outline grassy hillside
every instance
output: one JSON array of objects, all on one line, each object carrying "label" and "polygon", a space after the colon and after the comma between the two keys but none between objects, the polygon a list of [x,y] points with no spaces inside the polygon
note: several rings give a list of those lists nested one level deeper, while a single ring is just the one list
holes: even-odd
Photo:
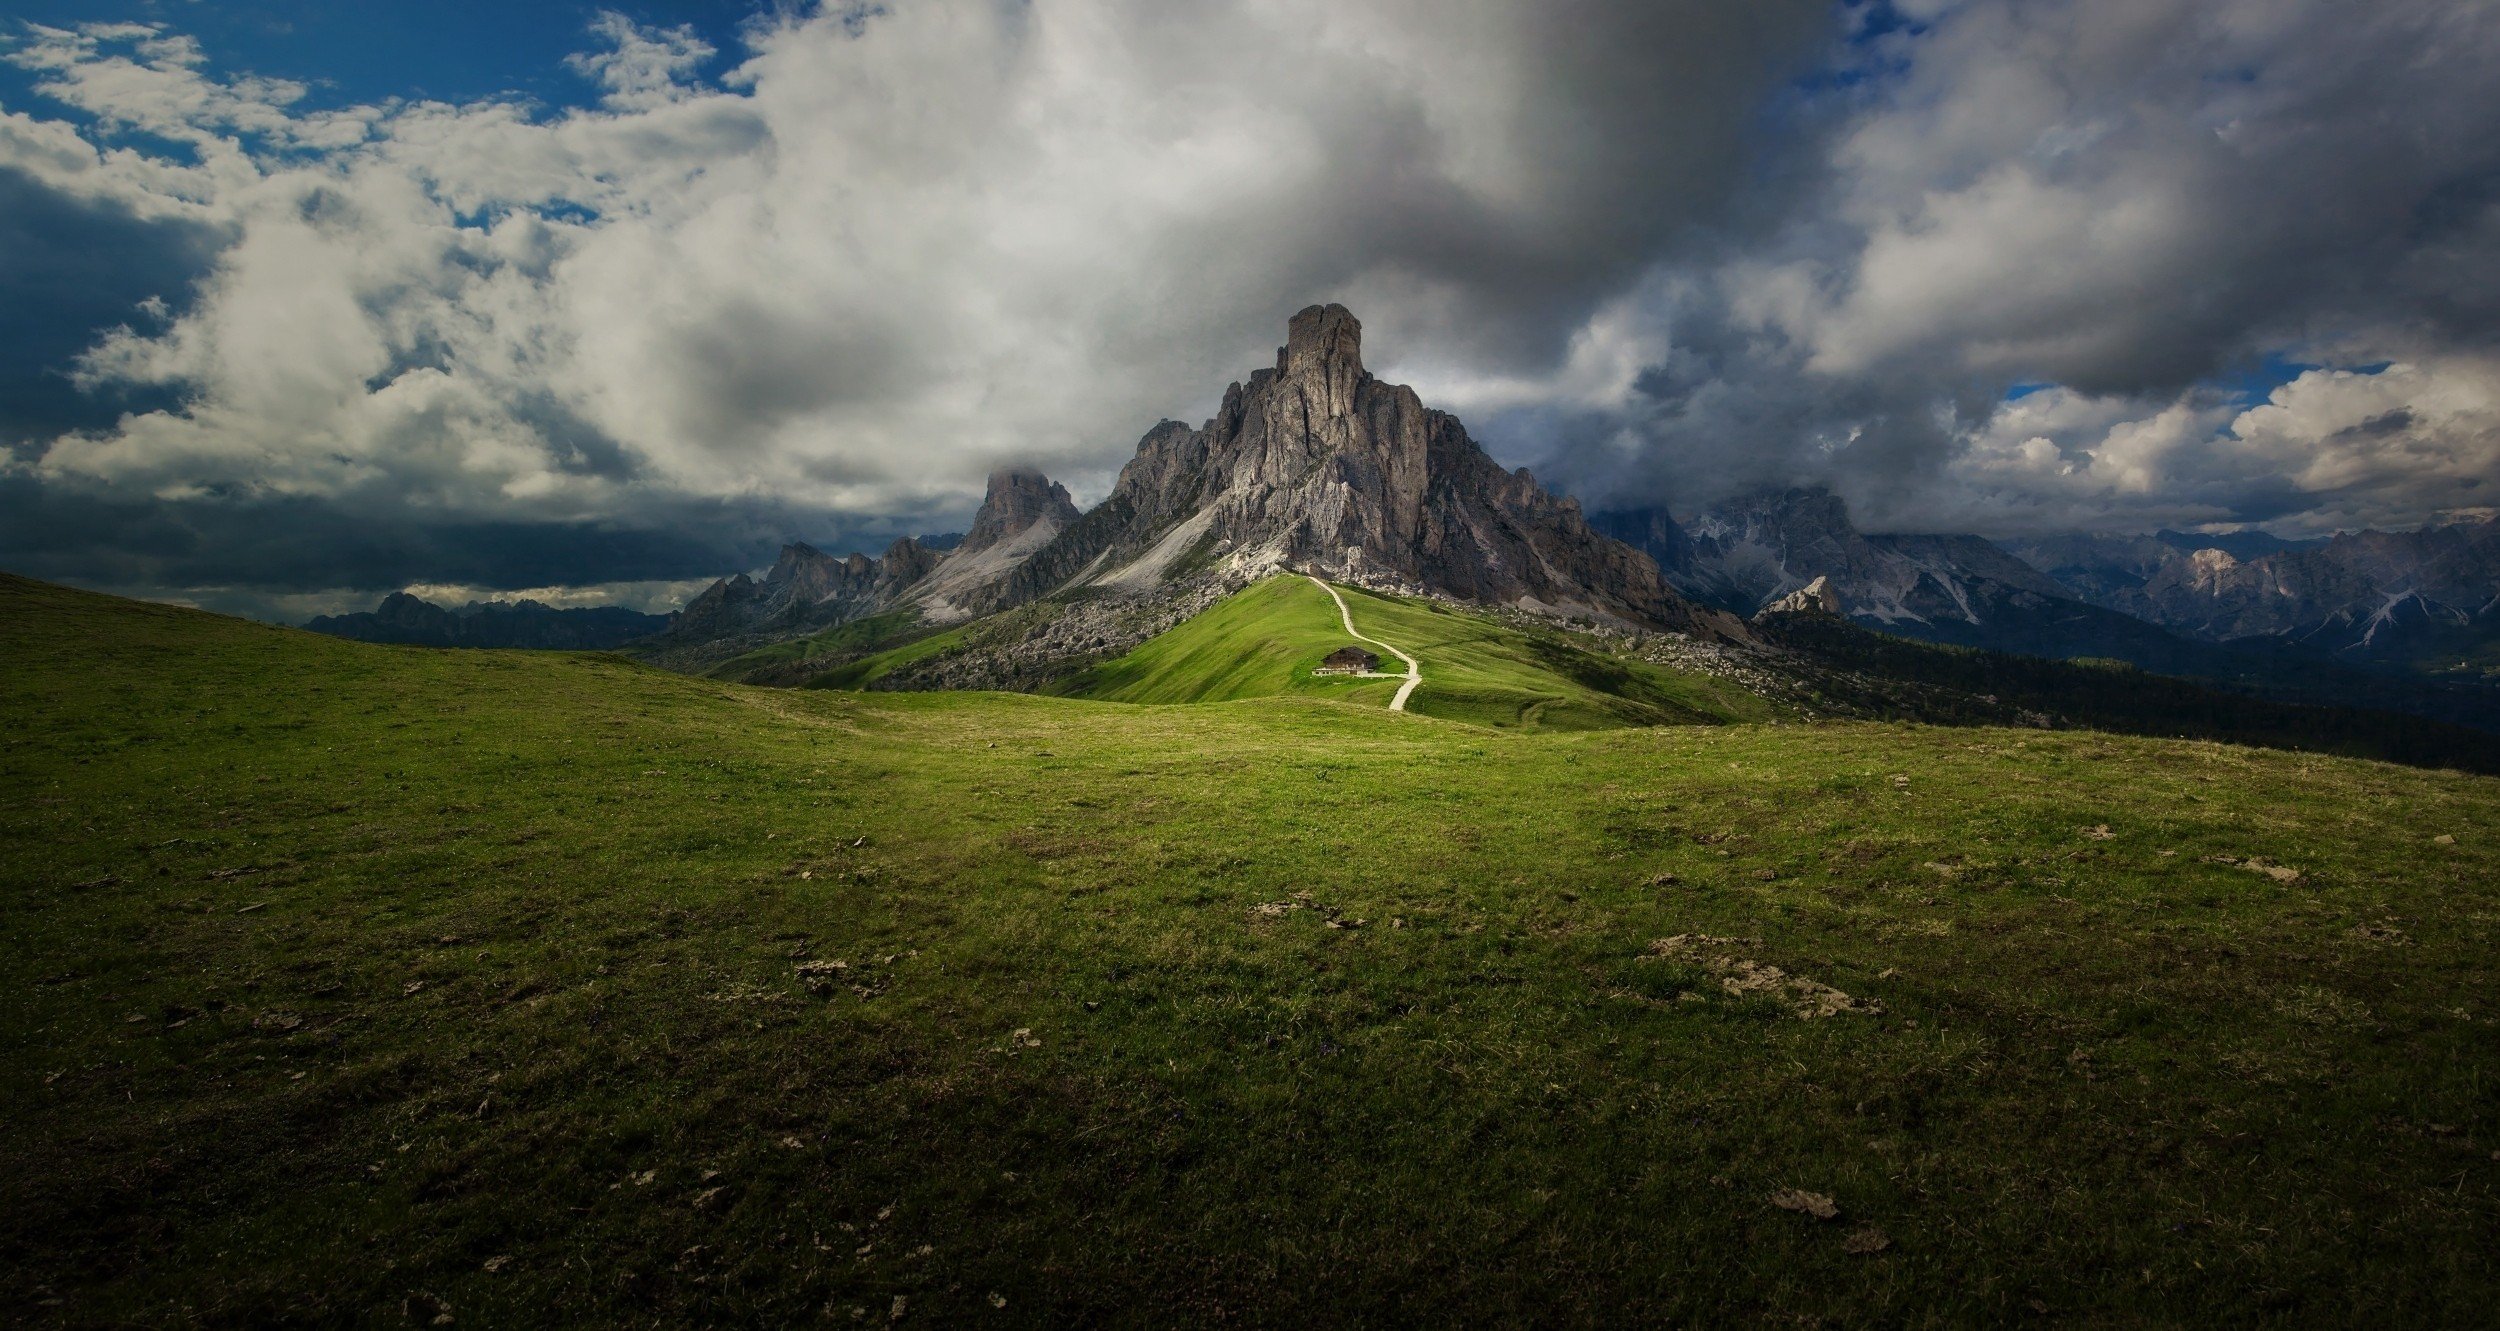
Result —
[{"label": "grassy hillside", "polygon": [[922,625],[918,610],[905,608],[856,620],[804,636],[769,644],[723,662],[704,672],[709,678],[737,682],[785,684],[801,682],[936,632]]},{"label": "grassy hillside", "polygon": [[967,624],[913,638],[898,646],[883,648],[855,658],[831,669],[814,671],[805,679],[808,687],[820,689],[859,689],[873,684],[900,668],[957,646],[975,625]]},{"label": "grassy hillside", "polygon": [[2194,1322],[2456,1325],[2487,1320],[2500,1244],[2500,781],[2336,759],[2100,735],[1853,725],[1509,733],[1301,696],[1172,709],[998,695],[763,690],[672,675],[601,656],[385,649],[0,578],[0,1115],[0,1311],[12,1325],[560,1323],[1435,1324]]},{"label": "grassy hillside", "polygon": [[[1360,631],[1418,656],[1426,681],[1408,701],[1414,713],[1501,727],[1580,729],[1766,718],[1769,704],[1718,680],[1588,651],[1555,632],[1532,632],[1428,602],[1341,588]],[[1305,577],[1279,576],[1256,584],[1121,657],[1083,673],[1055,690],[1068,696],[1139,703],[1189,703],[1299,694],[1385,707],[1397,681],[1312,674],[1327,652],[1351,644],[1334,601]]]},{"label": "grassy hillside", "polygon": [[1398,686],[1396,681],[1344,676],[1315,676],[1313,670],[1330,651],[1351,644],[1333,600],[1306,579],[1280,576],[1255,584],[1138,647],[1067,682],[1058,691],[1067,696],[1147,704],[1197,703],[1298,694],[1384,707]]}]

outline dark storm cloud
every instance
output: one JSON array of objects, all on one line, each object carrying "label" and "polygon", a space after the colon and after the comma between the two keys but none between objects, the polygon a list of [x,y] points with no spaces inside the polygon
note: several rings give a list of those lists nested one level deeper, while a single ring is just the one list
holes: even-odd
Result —
[{"label": "dark storm cloud", "polygon": [[[1834,113],[1814,186],[1784,199],[1780,226],[1710,255],[1669,256],[1636,307],[1653,351],[1650,369],[1557,434],[1507,430],[1577,485],[1697,504],[1774,479],[1830,481],[1886,523],[1920,526],[2152,525],[2208,521],[2422,522],[2456,501],[2457,481],[2500,467],[2500,188],[2500,9],[2426,0],[2360,5],[2061,3],[1919,5],[1925,24],[1854,47],[1864,75],[1805,105],[1806,120]],[[2246,415],[2206,380],[2286,351],[2322,367]],[[2006,400],[2015,384],[2049,385],[2039,399]],[[2393,377],[2336,373],[2395,362]]]},{"label": "dark storm cloud", "polygon": [[901,535],[934,531],[943,520],[847,519],[767,499],[693,500],[653,506],[629,519],[564,521],[460,520],[425,515],[383,502],[294,497],[131,500],[70,493],[21,477],[0,477],[0,566],[34,576],[95,583],[160,586],[241,585],[283,592],[395,587],[429,581],[505,590],[589,583],[704,579],[769,563],[783,543],[799,539],[832,551],[875,553]]},{"label": "dark storm cloud", "polygon": [[[11,500],[27,523],[0,558],[134,584],[377,587],[422,580],[499,587],[681,578],[753,565],[787,534],[857,541],[960,523],[992,464],[1030,461],[1097,495],[1154,419],[1205,414],[1226,382],[1265,362],[1291,309],[1326,298],[1357,308],[1373,367],[1460,411],[1495,450],[1596,501],[1664,500],[1682,512],[1756,485],[1831,482],[1878,525],[1991,529],[2275,520],[2289,526],[2425,520],[2500,459],[2500,10],[2429,0],[2293,7],[2265,0],[1426,3],[966,3],[786,14],[724,62],[691,35],[603,19],[585,60],[600,106],[545,114],[511,102],[298,110],[291,88],[210,69],[172,32],[32,30],[15,57],[71,119],[0,113],[0,161],[50,245],[101,218],[48,345],[28,355]],[[2269,357],[2318,367],[2247,400],[2207,381]],[[137,300],[188,293],[161,321],[130,316]]]},{"label": "dark storm cloud", "polygon": [[[0,165],[0,445],[45,440],[72,430],[109,427],[122,410],[163,405],[162,397],[81,390],[71,381],[80,355],[94,342],[99,330],[119,324],[148,323],[180,312],[195,282],[207,272],[222,236],[199,222],[142,219],[114,201],[81,199],[48,187],[23,171]],[[162,316],[141,309],[151,301],[164,303]]]}]

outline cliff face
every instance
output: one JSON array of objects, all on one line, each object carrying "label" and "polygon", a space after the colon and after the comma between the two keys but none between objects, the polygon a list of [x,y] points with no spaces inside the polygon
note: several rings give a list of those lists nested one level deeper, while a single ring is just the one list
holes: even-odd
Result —
[{"label": "cliff face", "polygon": [[976,600],[1081,518],[1066,488],[1031,469],[1010,468],[992,472],[983,504],[973,524],[957,547],[922,571],[922,575],[898,589],[897,600],[917,606],[924,615],[942,622],[964,618],[972,612],[959,601]]},{"label": "cliff face", "polygon": [[1695,606],[1670,586],[1651,557],[1591,527],[1576,502],[1550,493],[1525,470],[1507,471],[1490,459],[1453,416],[1425,407],[1411,388],[1382,383],[1362,367],[1360,323],[1343,306],[1321,305],[1294,315],[1274,364],[1229,387],[1217,415],[1197,428],[1166,420],[1147,432],[1106,501],[1081,515],[1065,488],[1026,468],[994,472],[981,511],[958,547],[946,552],[906,539],[879,557],[836,557],[793,543],[760,582],[742,575],[717,583],[679,614],[667,637],[674,644],[803,632],[899,606],[937,622],[957,622],[1077,589],[1158,605],[1281,571],[1309,572],[1348,582],[1739,640],[1749,636],[1741,617]]},{"label": "cliff face", "polygon": [[1985,588],[2057,598],[2069,595],[2058,584],[1980,537],[1957,535],[1864,535],[1856,529],[1841,498],[1819,488],[1764,492],[1720,505],[1681,527],[1653,510],[1605,515],[1607,525],[1624,529],[1646,528],[1654,535],[1647,547],[1659,560],[1671,582],[1687,594],[1748,614],[1822,576],[1847,606],[1849,615],[1870,623],[1955,621],[1981,623]]},{"label": "cliff face", "polygon": [[1286,568],[1374,586],[1440,593],[1467,600],[1587,614],[1651,626],[1742,636],[1734,619],[1698,610],[1667,585],[1652,559],[1590,528],[1575,502],[1549,493],[1526,471],[1506,471],[1488,457],[1453,416],[1425,407],[1411,388],[1377,381],[1361,365],[1359,321],[1340,305],[1312,306],[1294,316],[1275,364],[1230,387],[1217,414],[1197,429],[1166,420],[1146,434],[1108,499],[977,600],[986,609],[1018,604],[1070,584],[1144,590],[1189,572],[1213,569],[1243,580]]},{"label": "cliff face", "polygon": [[717,581],[675,614],[655,640],[664,660],[705,661],[718,654],[695,651],[707,643],[735,643],[796,635],[872,614],[889,605],[904,588],[924,578],[944,556],[907,537],[895,542],[881,559],[858,553],[836,558],[802,542],[786,544],[763,580],[741,574]]},{"label": "cliff face", "polygon": [[1053,535],[1075,522],[1080,515],[1067,489],[1038,472],[1027,468],[1005,468],[990,474],[985,500],[973,524],[958,547],[958,553],[973,554],[1010,542],[1040,525],[1051,525]]},{"label": "cliff face", "polygon": [[2438,652],[2470,654],[2500,634],[2500,519],[2400,532],[2361,531],[2303,543],[2251,541],[2249,532],[2212,538],[2166,532],[2155,538],[2068,537],[2016,546],[2014,551],[2049,570],[2057,580],[2091,601],[2206,640],[2273,639],[2360,657],[2402,658]]},{"label": "cliff face", "polygon": [[1809,604],[1884,632],[1931,641],[2049,657],[2106,656],[2173,673],[2211,673],[2221,669],[2210,650],[2120,613],[2079,600],[2056,581],[1986,540],[1972,535],[1867,535],[1857,530],[1842,499],[1820,488],[1767,491],[1721,504],[1682,525],[1655,509],[1604,514],[1601,523],[1637,538],[1659,560],[1673,586],[1697,599],[1745,614],[1794,612]]}]

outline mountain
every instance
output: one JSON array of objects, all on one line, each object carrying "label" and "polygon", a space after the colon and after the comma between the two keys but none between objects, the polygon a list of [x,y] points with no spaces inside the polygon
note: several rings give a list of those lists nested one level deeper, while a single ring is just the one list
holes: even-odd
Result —
[{"label": "mountain", "polygon": [[2114,656],[2153,670],[2202,674],[2199,649],[2160,629],[2077,598],[2059,583],[1980,537],[1964,535],[1868,535],[1855,528],[1842,499],[1820,488],[1796,488],[1755,494],[1719,505],[1684,526],[1658,507],[1603,512],[1592,523],[1653,555],[1674,585],[1696,599],[1750,616],[1816,583],[1845,617],[1872,628],[1927,641],[2051,657]]},{"label": "mountain", "polygon": [[[726,578],[687,606],[645,652],[656,663],[752,682],[853,687],[1045,690],[1112,660],[1280,571],[1533,618],[1744,647],[1758,638],[1744,618],[1774,603],[1833,608],[1862,626],[1934,643],[2040,657],[2114,659],[2157,674],[2195,676],[2287,700],[2386,707],[2483,726],[2500,725],[2500,699],[2370,679],[2336,666],[2243,652],[2168,630],[2088,597],[1979,536],[1860,533],[1840,498],[1816,488],[1766,492],[1718,506],[1685,525],[1660,508],[1583,515],[1579,504],[1493,462],[1455,419],[1363,368],[1360,323],[1340,305],[1296,313],[1274,363],[1229,386],[1215,415],[1195,428],[1167,419],[1146,432],[1104,501],[1080,514],[1065,488],[1026,468],[993,474],[980,513],[952,551],[905,539],[876,559],[791,545],[763,579]],[[2230,559],[2222,550],[2185,555],[2167,533],[2130,542],[2119,554],[2157,575],[2174,561]],[[2240,542],[2262,562],[2311,558],[2322,552],[2264,539]],[[2115,567],[2103,575],[2140,593],[2150,579]],[[2440,612],[2400,607],[2382,618],[2407,625]]]},{"label": "mountain", "polygon": [[[1863,627],[1924,642],[2033,657],[2120,661],[2154,674],[2200,678],[2288,702],[2387,709],[2488,729],[2500,729],[2500,691],[2462,684],[2390,678],[2286,640],[2237,638],[2227,642],[2171,629],[2131,611],[2167,571],[2233,562],[2222,549],[2182,552],[2178,532],[2144,537],[2071,537],[2008,548],[1968,535],[1867,535],[1856,530],[1841,499],[1817,488],[1754,494],[1716,507],[1685,525],[1656,508],[1602,512],[1591,519],[1599,528],[1631,540],[1657,558],[1672,583],[1692,597],[1742,613],[1761,611],[1821,578],[1843,617]],[[2381,635],[2452,621],[2400,601],[2381,615]],[[2332,547],[2280,542],[2258,561],[2314,561]],[[2090,587],[2118,587],[2121,593],[2086,594]]]},{"label": "mountain", "polygon": [[1168,419],[1146,433],[1108,498],[970,604],[993,611],[1076,589],[1136,593],[1205,571],[1236,588],[1280,568],[1309,572],[1353,584],[1711,636],[1744,636],[1740,621],[1693,605],[1666,583],[1654,561],[1591,528],[1574,500],[1555,496],[1524,470],[1506,471],[1484,453],[1454,416],[1425,407],[1411,388],[1379,382],[1361,364],[1360,323],[1343,306],[1310,306],[1293,316],[1275,364],[1228,388],[1217,415],[1195,429]]},{"label": "mountain", "polygon": [[302,626],[311,631],[368,642],[445,647],[605,650],[663,629],[669,618],[614,606],[555,608],[530,599],[516,602],[472,602],[456,609],[446,609],[402,591],[388,595],[371,611],[315,618]]},{"label": "mountain", "polygon": [[785,544],[762,580],[743,573],[718,580],[667,619],[661,630],[631,648],[640,658],[667,668],[700,672],[749,650],[876,614],[904,587],[924,577],[950,555],[907,536],[894,542],[881,558],[856,552],[837,558],[801,541]]},{"label": "mountain", "polygon": [[976,598],[1077,522],[1081,515],[1067,489],[1032,469],[1009,468],[991,474],[982,508],[958,545],[927,575],[906,589],[907,599],[939,623],[965,618],[970,612],[956,603],[958,598]]},{"label": "mountain", "polygon": [[757,648],[862,620],[902,606],[915,611],[913,618],[941,624],[968,617],[954,599],[992,586],[1078,518],[1067,489],[1028,469],[1011,468],[992,473],[984,503],[967,533],[898,539],[878,558],[857,552],[837,558],[800,541],[785,545],[761,581],[744,574],[718,580],[667,621],[663,630],[642,648],[653,663],[679,669],[709,669]]},{"label": "mountain", "polygon": [[1973,593],[1976,584],[1992,582],[2014,591],[2064,599],[2066,589],[1978,536],[1861,534],[1855,527],[1841,498],[1817,487],[1760,493],[1716,507],[1683,527],[1656,508],[1600,514],[1595,525],[1651,553],[1672,583],[1687,594],[1746,615],[1820,577],[1828,579],[1853,618],[1876,624],[1984,623]]},{"label": "mountain", "polygon": [[[993,473],[979,516],[951,552],[906,539],[879,557],[834,558],[794,543],[760,582],[742,574],[716,583],[679,613],[646,654],[659,664],[777,682],[828,669],[939,626],[984,621],[950,638],[932,676],[966,687],[1034,687],[1058,673],[1118,654],[1232,592],[1279,571],[1311,572],[1343,583],[1731,642],[1749,636],[1741,617],[1694,604],[1668,584],[1653,558],[1592,528],[1575,502],[1493,462],[1452,415],[1425,407],[1411,388],[1382,383],[1362,367],[1359,321],[1341,305],[1310,306],[1292,317],[1275,363],[1228,387],[1219,413],[1195,429],[1168,419],[1147,432],[1104,502],[1081,514],[1065,488],[1026,468]],[[834,630],[875,619],[878,634]]]},{"label": "mountain", "polygon": [[2360,531],[2317,542],[2248,541],[2246,533],[2204,539],[2166,531],[2156,538],[2067,536],[2010,544],[2008,549],[2086,599],[2200,639],[2308,652],[2357,663],[2445,669],[2464,659],[2468,673],[2489,672],[2500,643],[2500,518],[2403,532]]}]

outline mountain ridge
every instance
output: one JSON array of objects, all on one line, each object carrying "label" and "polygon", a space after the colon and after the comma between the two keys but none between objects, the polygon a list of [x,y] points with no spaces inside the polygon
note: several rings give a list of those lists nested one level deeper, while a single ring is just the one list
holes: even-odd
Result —
[{"label": "mountain ridge", "polygon": [[1640,553],[1590,527],[1575,500],[1552,494],[1526,470],[1504,470],[1480,449],[1455,416],[1426,407],[1411,388],[1379,381],[1361,363],[1361,324],[1343,305],[1309,306],[1293,316],[1275,364],[1229,386],[1215,415],[1196,429],[1166,419],[1145,432],[1109,496],[981,600],[982,609],[1002,609],[1074,586],[1136,589],[1153,586],[1174,571],[1213,565],[1239,585],[1284,568],[1353,584],[1739,638],[1742,624],[1690,604]]},{"label": "mountain ridge", "polygon": [[718,581],[681,611],[651,646],[650,659],[682,668],[705,668],[760,644],[907,608],[927,624],[955,624],[1054,600],[1120,603],[1046,618],[1075,653],[1122,651],[1184,610],[1286,569],[1354,585],[1742,642],[1750,633],[1740,617],[1695,604],[1670,585],[1652,558],[1590,526],[1576,501],[1548,491],[1527,470],[1505,470],[1481,450],[1455,416],[1426,407],[1411,387],[1383,383],[1362,366],[1360,322],[1342,305],[1311,305],[1292,316],[1274,363],[1229,386],[1217,413],[1197,428],[1166,419],[1147,430],[1104,501],[1080,513],[1065,488],[1027,467],[993,472],[980,514],[952,552],[903,539],[881,556],[836,558],[794,542],[760,581],[744,574]]},{"label": "mountain ridge", "polygon": [[669,617],[638,612],[622,606],[553,607],[535,600],[471,602],[459,607],[444,607],[403,591],[386,594],[373,610],[312,618],[302,626],[309,631],[367,642],[438,647],[603,650],[645,637],[667,624]]},{"label": "mountain ridge", "polygon": [[2315,541],[2252,547],[2164,532],[2157,539],[2081,535],[2007,543],[2012,552],[2035,563],[2083,598],[2203,640],[2225,642],[2265,639],[2362,662],[2397,662],[2442,648],[2466,654],[2500,643],[2500,517],[2394,532],[2366,529]]}]

